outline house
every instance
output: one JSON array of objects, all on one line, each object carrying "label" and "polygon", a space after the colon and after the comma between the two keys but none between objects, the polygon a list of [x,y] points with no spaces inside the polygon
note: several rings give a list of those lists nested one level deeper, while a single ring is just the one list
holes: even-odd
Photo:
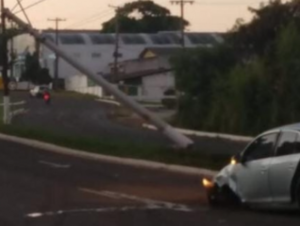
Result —
[{"label": "house", "polygon": [[142,51],[137,59],[129,60],[120,62],[118,66],[118,72],[116,75],[114,72],[114,63],[109,64],[109,67],[112,68],[111,73],[104,75],[107,77],[113,77],[113,81],[118,83],[121,89],[129,95],[139,100],[154,102],[160,102],[162,98],[166,96],[175,91],[175,80],[172,67],[170,63],[170,58],[175,55],[179,53],[182,49],[182,47],[157,47],[153,48],[146,48]]},{"label": "house", "polygon": [[[104,74],[108,74],[109,70],[108,66],[114,59],[116,36],[115,34],[107,34],[101,33],[97,30],[60,30],[58,37],[58,45],[62,50],[86,66],[92,71],[100,76]],[[142,33],[138,34],[120,34],[119,45],[119,61],[125,61],[139,58],[141,52],[148,48],[180,48],[180,32],[161,32],[153,34],[146,34]],[[13,39],[15,49],[14,49],[17,54],[24,54],[25,50],[30,52],[34,51],[38,48],[41,64],[50,70],[50,75],[54,76],[54,68],[55,54],[50,50],[47,47],[36,45],[34,38],[27,34],[22,34]],[[185,39],[186,47],[190,48],[201,47],[209,47],[215,44],[223,41],[222,36],[217,33],[187,33],[185,35]],[[78,70],[71,66],[63,60],[59,60],[59,77],[64,84],[67,79],[69,80],[73,77],[82,74]],[[43,36],[51,41],[55,42],[55,30],[42,30],[40,32]],[[19,74],[22,67],[22,62],[19,61],[17,70]]]}]

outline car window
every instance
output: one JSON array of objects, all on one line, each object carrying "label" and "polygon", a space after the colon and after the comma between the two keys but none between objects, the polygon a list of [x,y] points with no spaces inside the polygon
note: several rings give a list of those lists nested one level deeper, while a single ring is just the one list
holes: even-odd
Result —
[{"label": "car window", "polygon": [[295,153],[300,153],[300,135],[297,135],[297,138],[295,144]]},{"label": "car window", "polygon": [[295,146],[296,148],[295,142],[298,136],[298,134],[294,132],[282,132],[277,146],[277,150],[276,155],[279,156],[287,155],[295,153]]},{"label": "car window", "polygon": [[246,149],[244,156],[245,161],[251,161],[266,158],[270,157],[274,155],[274,147],[277,137],[278,134],[277,133],[273,133],[271,134],[265,135],[258,138]]}]

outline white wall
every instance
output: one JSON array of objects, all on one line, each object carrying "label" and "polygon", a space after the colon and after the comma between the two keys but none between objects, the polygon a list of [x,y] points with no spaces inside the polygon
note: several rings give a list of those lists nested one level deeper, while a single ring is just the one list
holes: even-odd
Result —
[{"label": "white wall", "polygon": [[73,91],[85,94],[90,94],[101,97],[103,96],[103,91],[101,87],[99,86],[88,86],[88,79],[86,76],[82,75],[76,75],[65,79],[65,86],[66,90],[71,91]]},{"label": "white wall", "polygon": [[168,72],[169,73],[160,74],[158,75],[146,76],[142,78],[142,93],[143,99],[147,99],[150,101],[160,101],[164,96],[164,92],[169,89],[175,87],[175,79],[172,73]]},{"label": "white wall", "polygon": [[32,89],[33,87],[34,89],[34,85],[28,82],[18,82],[16,88],[16,90],[23,90],[23,91]]},{"label": "white wall", "polygon": [[[97,74],[109,71],[108,65],[113,62],[114,59],[113,54],[115,49],[114,44],[107,44],[97,45],[92,43],[89,37],[88,33],[81,33],[79,32],[75,33],[80,35],[85,39],[85,44],[81,45],[67,45],[59,43],[60,48],[68,54],[73,57]],[[119,52],[123,55],[119,59],[120,63],[122,61],[134,59],[138,58],[139,54],[147,47],[178,47],[178,44],[165,45],[161,45],[155,44],[151,41],[149,36],[145,34],[140,34],[146,40],[146,44],[129,45],[120,40],[120,48]],[[34,49],[34,40],[31,36],[27,35],[22,35],[15,38],[15,46],[18,51],[18,53],[23,52],[27,45],[30,47],[30,50]],[[59,77],[64,79],[81,73],[67,63],[61,58],[59,66]],[[42,45],[41,46],[41,58],[43,58],[44,65],[49,69],[51,75],[54,76],[54,59],[50,57],[54,53]],[[187,46],[193,47],[202,46],[200,45],[195,45],[186,40]],[[100,54],[100,57],[96,58],[92,56],[94,52]],[[48,36],[49,34],[54,40],[54,33],[46,32]]]},{"label": "white wall", "polygon": [[[31,35],[27,34],[21,34],[23,35],[19,35],[15,37],[14,36],[13,42],[14,46],[14,50],[18,51],[17,52],[17,53],[21,53],[25,51],[28,47],[28,51],[30,52],[34,52],[35,50],[35,41],[32,37]],[[9,43],[8,41],[9,45],[10,45],[10,40]]]},{"label": "white wall", "polygon": [[[107,45],[81,45],[83,46],[77,45],[71,45],[69,46],[65,45],[60,48],[80,62],[97,74],[106,72],[110,68],[106,67],[113,61],[113,57],[114,47]],[[74,75],[82,73],[71,66],[62,59],[60,59],[59,68],[59,74],[60,78],[67,78]],[[129,49],[127,48],[125,49],[121,47],[120,52],[124,56],[120,60],[126,60],[133,59],[138,57],[140,53],[145,48],[142,46],[136,46]],[[54,59],[48,59],[53,53],[48,48],[43,48],[42,53],[42,58],[45,58],[46,64],[50,71],[50,75],[54,75]],[[101,54],[99,58],[92,57],[93,53]]]}]

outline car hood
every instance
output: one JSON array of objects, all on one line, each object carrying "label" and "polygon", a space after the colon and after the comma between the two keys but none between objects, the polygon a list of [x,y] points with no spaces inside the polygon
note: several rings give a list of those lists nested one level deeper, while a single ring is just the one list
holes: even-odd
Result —
[{"label": "car hood", "polygon": [[229,186],[230,189],[237,194],[239,193],[237,190],[237,185],[235,175],[236,165],[229,164],[226,166],[214,177],[213,182],[220,187]]}]

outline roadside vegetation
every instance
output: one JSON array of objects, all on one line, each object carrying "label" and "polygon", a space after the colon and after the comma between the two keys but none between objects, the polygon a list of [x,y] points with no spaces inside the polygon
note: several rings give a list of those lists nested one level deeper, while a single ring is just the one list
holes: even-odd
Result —
[{"label": "roadside vegetation", "polygon": [[69,91],[61,90],[63,91],[59,91],[53,92],[51,93],[53,97],[63,97],[68,98],[81,99],[96,100],[98,97],[95,95],[87,93],[86,94],[73,91]]},{"label": "roadside vegetation", "polygon": [[225,42],[212,48],[203,48],[195,50],[185,50],[171,61],[175,69],[177,86],[180,92],[179,110],[174,123],[179,126],[198,130],[247,135],[253,135],[270,128],[300,121],[300,30],[300,1],[283,2],[274,0],[258,9],[249,9],[253,15],[253,19],[248,24],[239,19],[233,29],[224,35]]},{"label": "roadside vegetation", "polygon": [[219,169],[227,163],[229,162],[230,156],[226,155],[215,155],[203,154],[195,151],[183,150],[177,150],[175,151],[170,148],[154,145],[144,145],[112,139],[110,140],[104,140],[88,137],[78,137],[58,134],[54,132],[48,131],[38,128],[28,127],[13,125],[8,126],[0,125],[0,132],[5,134],[17,136],[25,138],[33,139],[50,143],[66,147],[89,152],[114,156],[156,161],[164,163],[198,167],[213,169]]},{"label": "roadside vegetation", "polygon": [[[153,144],[152,145],[148,143],[144,145],[140,142],[129,142],[123,139],[114,138],[108,139],[103,139],[95,137],[79,136],[63,132],[55,131],[43,127],[43,125],[37,126],[32,125],[30,126],[19,125],[13,121],[11,125],[3,125],[2,118],[2,108],[0,108],[0,133],[25,138],[41,141],[62,146],[88,152],[121,157],[155,161],[170,164],[174,164],[204,168],[215,169],[219,169],[227,163],[231,156],[227,155],[217,155],[203,154],[194,150],[175,150],[170,147]],[[126,117],[130,111],[127,109],[112,106],[114,113],[117,109],[118,118],[117,122],[127,125],[128,119],[121,121],[122,117]],[[91,98],[90,96],[74,93],[67,93],[57,93],[56,95],[68,98]],[[132,126],[140,123],[133,121],[129,123]],[[107,117],[111,118],[112,117],[109,113]]]}]

